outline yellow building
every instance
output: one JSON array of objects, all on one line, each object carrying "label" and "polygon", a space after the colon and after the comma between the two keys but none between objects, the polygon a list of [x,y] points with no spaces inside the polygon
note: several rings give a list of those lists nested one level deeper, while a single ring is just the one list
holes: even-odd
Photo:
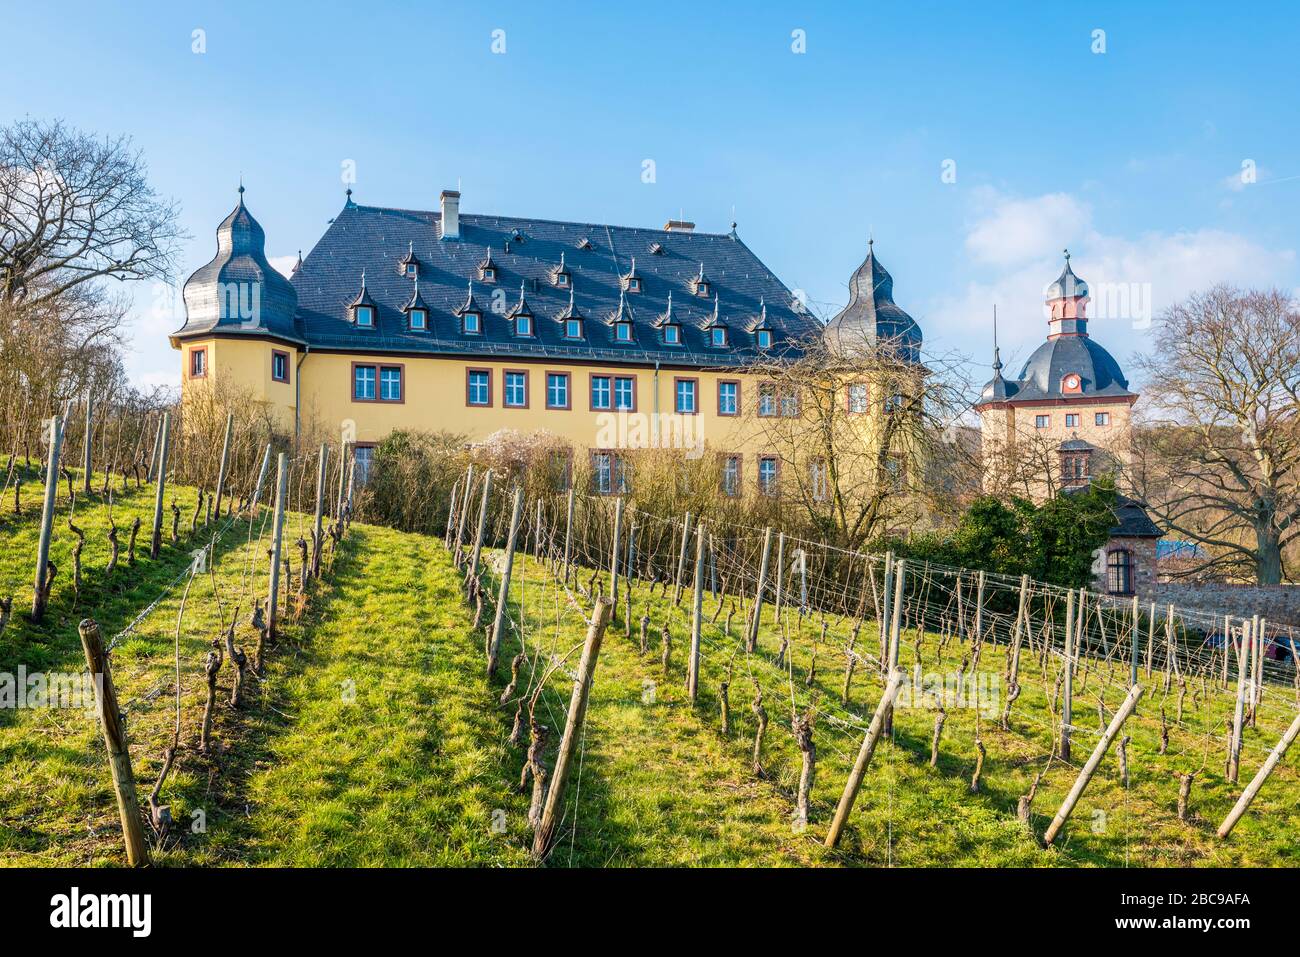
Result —
[{"label": "yellow building", "polygon": [[[182,354],[184,396],[222,384],[270,409],[286,433],[317,423],[354,441],[363,478],[374,446],[395,429],[444,430],[478,442],[501,430],[546,431],[590,454],[601,491],[616,487],[619,458],[628,448],[665,447],[724,455],[727,491],[778,481],[781,453],[763,447],[760,418],[798,415],[798,408],[750,371],[756,361],[795,355],[824,329],[735,233],[707,234],[679,220],[651,229],[461,214],[459,192],[443,191],[438,212],[360,206],[351,199],[287,280],[266,262],[264,232],[245,207],[241,187],[239,203],[218,229],[218,253],[185,283],[186,324],[171,337]],[[853,279],[853,302],[831,325],[837,329],[893,336],[901,328],[919,351],[920,329],[890,298],[888,276],[870,254]],[[884,398],[854,394],[845,400],[869,414]]]},{"label": "yellow building", "polygon": [[1131,461],[1130,412],[1139,395],[1132,392],[1118,362],[1088,334],[1086,310],[1089,299],[1088,285],[1071,271],[1068,251],[1063,272],[1047,290],[1048,337],[1031,355],[1016,379],[1004,379],[995,335],[993,377],[984,387],[976,408],[979,414],[986,490],[1010,489],[1040,502],[1063,489],[1086,485],[1091,477]]}]

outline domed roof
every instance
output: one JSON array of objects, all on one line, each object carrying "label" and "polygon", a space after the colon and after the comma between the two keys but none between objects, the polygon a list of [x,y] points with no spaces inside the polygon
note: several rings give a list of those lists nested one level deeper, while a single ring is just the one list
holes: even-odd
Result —
[{"label": "domed roof", "polygon": [[1062,273],[1048,288],[1046,295],[1047,300],[1070,298],[1082,298],[1089,295],[1089,288],[1086,282],[1075,275],[1070,264],[1070,257],[1068,249],[1065,253],[1065,263]]},{"label": "domed roof", "polygon": [[186,310],[186,322],[176,335],[217,332],[251,335],[271,335],[293,341],[303,341],[296,330],[295,318],[298,302],[297,294],[291,282],[270,265],[265,254],[265,232],[244,205],[242,185],[238,204],[217,228],[218,249],[214,259],[193,273],[185,283],[183,293]]},{"label": "domed roof", "polygon": [[850,299],[846,307],[829,322],[826,329],[827,338],[835,347],[851,349],[854,344],[894,343],[909,361],[918,362],[922,338],[921,329],[912,317],[894,302],[891,276],[874,256],[874,240],[869,240],[868,255],[850,279]]},{"label": "domed roof", "polygon": [[[1117,362],[1106,349],[1089,337],[1076,335],[1053,338],[1040,345],[1031,355],[1020,372],[1014,397],[1019,400],[1084,396],[1123,397],[1133,395],[1128,388],[1128,382]],[[1072,373],[1078,375],[1081,381],[1079,391],[1067,393],[1062,392],[1063,379]]]}]

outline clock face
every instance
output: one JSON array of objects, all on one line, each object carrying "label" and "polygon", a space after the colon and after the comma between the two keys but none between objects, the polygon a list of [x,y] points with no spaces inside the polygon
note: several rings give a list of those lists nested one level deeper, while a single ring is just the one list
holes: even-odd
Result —
[{"label": "clock face", "polygon": [[1079,389],[1080,385],[1080,377],[1075,374],[1065,376],[1064,383],[1065,388],[1070,391],[1075,391]]}]

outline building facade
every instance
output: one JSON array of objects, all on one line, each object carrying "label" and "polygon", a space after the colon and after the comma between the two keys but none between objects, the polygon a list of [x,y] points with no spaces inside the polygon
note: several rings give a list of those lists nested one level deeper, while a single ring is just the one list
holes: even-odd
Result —
[{"label": "building facade", "polygon": [[[616,475],[613,458],[630,448],[665,447],[725,455],[741,484],[767,486],[781,471],[753,418],[800,415],[799,405],[752,373],[753,366],[797,355],[825,329],[736,235],[696,232],[692,223],[670,220],[662,230],[460,213],[460,193],[444,190],[436,212],[372,207],[348,201],[317,244],[286,279],[266,261],[264,232],[246,207],[241,186],[238,205],[218,227],[218,255],[185,283],[186,322],[170,339],[182,356],[184,398],[224,388],[230,398],[264,405],[286,433],[313,423],[353,441],[363,473],[374,445],[396,429],[447,431],[476,443],[501,430],[544,431],[593,456],[600,475]],[[832,326],[887,337],[904,328],[909,348],[920,349],[920,329],[892,301],[891,282],[870,251],[853,284],[853,300]],[[856,397],[867,420],[882,407],[882,396]]]}]

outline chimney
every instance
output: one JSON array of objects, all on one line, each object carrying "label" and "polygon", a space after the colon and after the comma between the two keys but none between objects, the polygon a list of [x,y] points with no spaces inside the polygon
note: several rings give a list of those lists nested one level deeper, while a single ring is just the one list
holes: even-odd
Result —
[{"label": "chimney", "polygon": [[678,220],[669,220],[664,227],[665,231],[674,232],[693,232],[695,225],[693,222]]},{"label": "chimney", "polygon": [[441,201],[441,207],[442,239],[449,240],[456,240],[460,239],[459,222],[459,210],[460,192],[453,190],[443,190],[440,197]]}]

